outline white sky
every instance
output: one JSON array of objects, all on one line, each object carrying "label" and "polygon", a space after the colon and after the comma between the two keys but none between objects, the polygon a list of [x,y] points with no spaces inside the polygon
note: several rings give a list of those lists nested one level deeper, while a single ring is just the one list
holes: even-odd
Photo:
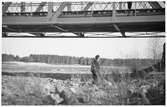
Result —
[{"label": "white sky", "polygon": [[[2,38],[2,52],[5,53],[17,55],[22,56],[27,56],[30,54],[46,54],[59,55],[80,56],[89,57],[93,57],[97,54],[104,58],[152,58],[153,56],[153,46],[157,45],[154,49],[156,50],[157,54],[161,54],[162,50],[162,46],[165,40],[163,39],[156,39],[136,38]],[[156,44],[153,43],[157,42],[156,43]]]},{"label": "white sky", "polygon": [[[104,58],[112,58],[110,59],[117,58],[152,58],[153,56],[153,49],[156,50],[157,54],[161,55],[162,50],[162,46],[165,40],[166,39],[160,38],[162,39],[150,38],[2,38],[2,52],[4,53],[18,55],[22,57],[23,56],[27,56],[30,54],[43,54],[60,55],[64,55],[84,57],[93,57],[97,54]],[[157,46],[154,49],[153,46]]]}]

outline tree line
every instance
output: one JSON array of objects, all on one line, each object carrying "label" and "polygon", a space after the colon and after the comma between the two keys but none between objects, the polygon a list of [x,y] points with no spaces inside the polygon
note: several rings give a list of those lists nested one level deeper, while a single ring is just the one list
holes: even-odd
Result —
[{"label": "tree line", "polygon": [[[36,62],[52,64],[66,64],[70,65],[74,64],[85,65],[90,65],[92,60],[92,58],[84,57],[67,56],[53,55],[44,55],[32,54],[28,56],[24,57],[19,57],[17,54],[16,56],[11,54],[2,54],[2,59],[3,63],[5,61],[14,61],[31,62]],[[134,66],[141,65],[141,66],[147,64],[151,65],[150,64],[154,63],[155,59],[154,60],[152,59],[113,59],[101,58],[100,63],[101,65],[108,66],[112,65],[119,66],[132,66],[130,65]]]}]

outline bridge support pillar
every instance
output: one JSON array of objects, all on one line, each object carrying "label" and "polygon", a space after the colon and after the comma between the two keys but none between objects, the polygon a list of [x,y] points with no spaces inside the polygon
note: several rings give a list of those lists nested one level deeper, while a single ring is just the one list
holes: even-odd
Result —
[{"label": "bridge support pillar", "polygon": [[7,37],[8,36],[6,32],[2,32],[2,37]]},{"label": "bridge support pillar", "polygon": [[46,35],[43,33],[30,33],[38,37],[44,37]]},{"label": "bridge support pillar", "polygon": [[126,37],[125,32],[121,32],[122,36],[122,37]]},{"label": "bridge support pillar", "polygon": [[84,37],[84,33],[83,32],[81,33],[73,33],[80,37]]},{"label": "bridge support pillar", "polygon": [[122,36],[122,37],[126,37],[125,32],[120,30],[120,28],[115,24],[113,24],[114,28],[123,35]]}]

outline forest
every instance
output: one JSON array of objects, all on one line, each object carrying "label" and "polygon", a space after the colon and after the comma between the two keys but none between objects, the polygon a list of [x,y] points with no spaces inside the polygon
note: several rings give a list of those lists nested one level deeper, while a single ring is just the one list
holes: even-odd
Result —
[{"label": "forest", "polygon": [[[19,57],[18,55],[6,54],[2,54],[2,62],[7,61],[13,61],[30,62],[37,62],[51,64],[64,64],[71,65],[75,64],[84,65],[90,65],[91,63],[92,58],[84,57],[67,56],[53,55],[32,54],[28,56],[24,57]],[[106,66],[112,66],[110,65],[117,66],[139,66],[150,65],[155,63],[160,60],[156,59],[111,59],[101,58],[100,63],[101,65]]]}]

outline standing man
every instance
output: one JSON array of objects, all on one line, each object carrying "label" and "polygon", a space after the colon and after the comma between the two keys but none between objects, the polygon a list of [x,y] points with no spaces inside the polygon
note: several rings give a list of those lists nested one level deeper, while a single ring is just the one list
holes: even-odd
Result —
[{"label": "standing man", "polygon": [[163,51],[161,60],[160,64],[161,62],[161,66],[160,69],[161,67],[161,72],[165,72],[165,42],[163,45]]},{"label": "standing man", "polygon": [[96,55],[95,58],[93,58],[91,65],[91,69],[93,80],[93,84],[98,84],[100,80],[100,65],[99,60],[100,62],[100,56],[98,55]]}]

